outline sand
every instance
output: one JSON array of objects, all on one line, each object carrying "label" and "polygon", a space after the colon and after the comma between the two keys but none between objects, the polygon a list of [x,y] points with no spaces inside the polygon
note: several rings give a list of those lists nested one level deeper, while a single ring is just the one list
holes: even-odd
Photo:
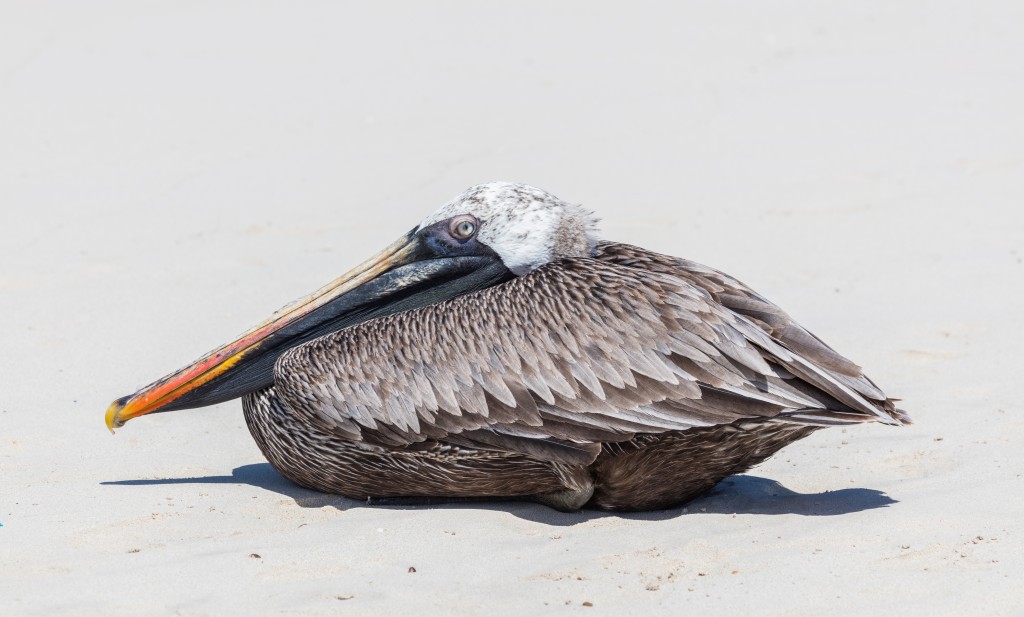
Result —
[{"label": "sand", "polygon": [[[1024,45],[1019,2],[684,3],[677,6],[513,3],[487,9],[463,3],[337,6],[333,3],[5,3],[0,17],[0,615],[540,614],[557,609],[591,614],[902,615],[1021,614],[1024,610],[1024,424],[1018,392],[1024,361]],[[270,470],[246,431],[238,402],[138,419],[111,437],[101,421],[108,402],[184,364],[368,256],[468,185],[498,178],[533,183],[600,212],[606,237],[709,263],[747,281],[864,368],[917,422],[906,429],[872,426],[822,431],[684,508],[644,514],[560,513],[529,503],[378,508],[297,488]]]}]

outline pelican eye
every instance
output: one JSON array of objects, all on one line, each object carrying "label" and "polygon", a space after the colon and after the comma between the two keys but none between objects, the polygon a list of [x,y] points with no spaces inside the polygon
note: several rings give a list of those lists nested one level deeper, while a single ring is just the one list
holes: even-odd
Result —
[{"label": "pelican eye", "polygon": [[453,221],[451,228],[452,235],[458,239],[463,240],[471,238],[477,232],[477,223],[475,219],[469,218],[463,218]]}]

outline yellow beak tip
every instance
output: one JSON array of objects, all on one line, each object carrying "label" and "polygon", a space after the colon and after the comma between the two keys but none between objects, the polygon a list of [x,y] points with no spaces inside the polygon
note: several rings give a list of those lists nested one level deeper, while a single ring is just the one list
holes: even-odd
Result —
[{"label": "yellow beak tip", "polygon": [[124,422],[120,417],[120,413],[125,405],[125,399],[123,398],[112,403],[108,408],[105,415],[105,422],[108,429],[114,435],[114,429],[123,426]]}]

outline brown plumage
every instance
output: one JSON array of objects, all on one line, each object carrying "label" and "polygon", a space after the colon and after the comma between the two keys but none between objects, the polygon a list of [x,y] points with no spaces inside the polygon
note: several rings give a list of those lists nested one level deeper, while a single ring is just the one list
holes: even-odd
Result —
[{"label": "brown plumage", "polygon": [[105,417],[111,430],[142,414],[209,405],[242,396],[247,426],[272,465],[297,484],[354,498],[526,498],[565,510],[587,507],[623,510],[663,508],[694,498],[726,476],[749,469],[784,446],[822,427],[876,421],[897,426],[910,420],[854,365],[795,322],[782,310],[735,279],[705,266],[622,244],[599,241],[594,213],[531,186],[500,182],[474,186],[440,208],[380,254],[196,362],[112,404]]},{"label": "brown plumage", "polygon": [[853,364],[797,324],[786,313],[735,279],[699,264],[616,243],[600,243],[591,256],[557,260],[504,283],[438,303],[363,322],[289,349],[274,364],[274,386],[245,396],[243,406],[250,431],[274,468],[299,485],[358,499],[373,497],[531,497],[563,510],[587,507],[622,510],[663,508],[691,500],[723,478],[761,462],[782,447],[825,426],[877,421],[897,425],[910,420]]}]

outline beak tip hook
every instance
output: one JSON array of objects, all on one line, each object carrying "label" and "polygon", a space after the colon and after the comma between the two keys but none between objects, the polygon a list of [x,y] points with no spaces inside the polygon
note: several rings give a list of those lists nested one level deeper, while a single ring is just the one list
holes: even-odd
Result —
[{"label": "beak tip hook", "polygon": [[124,397],[113,402],[108,408],[105,415],[105,423],[109,431],[114,435],[114,429],[123,426],[124,422],[119,416],[122,409],[124,409],[126,401],[128,397]]}]

